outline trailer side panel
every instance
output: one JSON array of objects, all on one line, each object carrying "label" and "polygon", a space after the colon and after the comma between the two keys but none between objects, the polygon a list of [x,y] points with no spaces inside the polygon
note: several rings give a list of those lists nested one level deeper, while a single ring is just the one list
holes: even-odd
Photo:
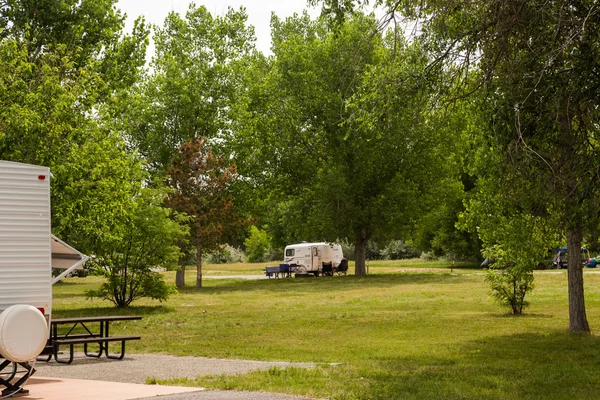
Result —
[{"label": "trailer side panel", "polygon": [[50,192],[50,173],[49,168],[4,161],[0,161],[0,312],[15,304],[27,304],[43,310],[48,320],[50,315],[52,294],[51,281],[51,257]]}]

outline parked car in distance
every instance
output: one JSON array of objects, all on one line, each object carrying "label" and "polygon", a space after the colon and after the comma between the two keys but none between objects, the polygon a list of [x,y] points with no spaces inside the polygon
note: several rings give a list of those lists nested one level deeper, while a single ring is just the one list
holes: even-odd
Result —
[{"label": "parked car in distance", "polygon": [[[560,269],[568,267],[568,250],[566,247],[556,248],[553,263],[554,267]],[[582,264],[586,267],[596,267],[600,262],[600,256],[595,258],[591,258],[589,252],[586,248],[581,248]]]},{"label": "parked car in distance", "polygon": [[591,268],[594,268],[598,266],[599,263],[600,265],[600,256],[596,256],[595,258],[589,258],[584,260],[584,266]]}]

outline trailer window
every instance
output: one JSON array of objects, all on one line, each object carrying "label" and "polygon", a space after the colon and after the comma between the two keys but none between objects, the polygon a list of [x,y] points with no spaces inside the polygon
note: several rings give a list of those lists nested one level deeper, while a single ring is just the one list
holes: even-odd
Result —
[{"label": "trailer window", "polygon": [[293,257],[295,254],[295,249],[291,248],[290,249],[286,249],[286,251],[285,256],[288,257]]}]

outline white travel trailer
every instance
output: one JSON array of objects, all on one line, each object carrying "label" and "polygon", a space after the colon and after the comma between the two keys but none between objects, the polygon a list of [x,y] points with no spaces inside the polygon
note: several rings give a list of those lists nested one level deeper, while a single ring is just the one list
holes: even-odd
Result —
[{"label": "white travel trailer", "polygon": [[342,249],[340,244],[320,242],[318,243],[304,243],[289,245],[285,247],[284,254],[284,263],[295,267],[296,275],[302,275],[313,274],[318,277],[321,274],[331,274],[336,271],[344,259]]},{"label": "white travel trailer", "polygon": [[[28,362],[38,356],[46,346],[52,306],[52,285],[75,269],[80,269],[88,258],[51,234],[50,182],[51,176],[49,168],[13,162],[0,161],[0,363],[0,375],[12,375],[10,379],[0,379],[0,383],[6,387],[2,394],[9,394],[24,390],[20,387],[32,372]],[[11,383],[18,364],[25,368],[26,372],[23,378]],[[52,267],[64,270],[57,278],[52,279]]]}]

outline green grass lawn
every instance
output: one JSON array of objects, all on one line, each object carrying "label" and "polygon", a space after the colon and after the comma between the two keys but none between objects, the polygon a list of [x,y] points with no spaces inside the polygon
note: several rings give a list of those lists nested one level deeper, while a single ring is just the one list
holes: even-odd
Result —
[{"label": "green grass lawn", "polygon": [[[142,341],[129,343],[127,352],[324,363],[313,369],[278,369],[235,376],[212,376],[189,380],[175,380],[168,383],[243,390],[259,390],[335,399],[596,399],[600,391],[600,337],[595,334],[583,337],[568,334],[567,276],[565,271],[536,271],[536,288],[529,298],[531,305],[523,316],[513,317],[489,299],[483,271],[463,265],[429,262],[386,262],[370,263],[370,275],[363,277],[349,276],[251,281],[229,279],[205,281],[202,291],[193,290],[194,271],[188,271],[189,287],[165,303],[142,300],[128,310],[113,309],[108,302],[85,300],[83,290],[100,285],[99,277],[72,278],[54,287],[53,317],[110,314],[143,315],[143,320],[111,325],[112,333],[141,334]],[[585,270],[588,321],[595,332],[600,332],[600,274]],[[223,275],[242,273],[261,273],[265,264],[223,266]],[[168,272],[165,279],[174,282],[174,273]],[[207,266],[210,270],[221,271],[221,266]]]}]

